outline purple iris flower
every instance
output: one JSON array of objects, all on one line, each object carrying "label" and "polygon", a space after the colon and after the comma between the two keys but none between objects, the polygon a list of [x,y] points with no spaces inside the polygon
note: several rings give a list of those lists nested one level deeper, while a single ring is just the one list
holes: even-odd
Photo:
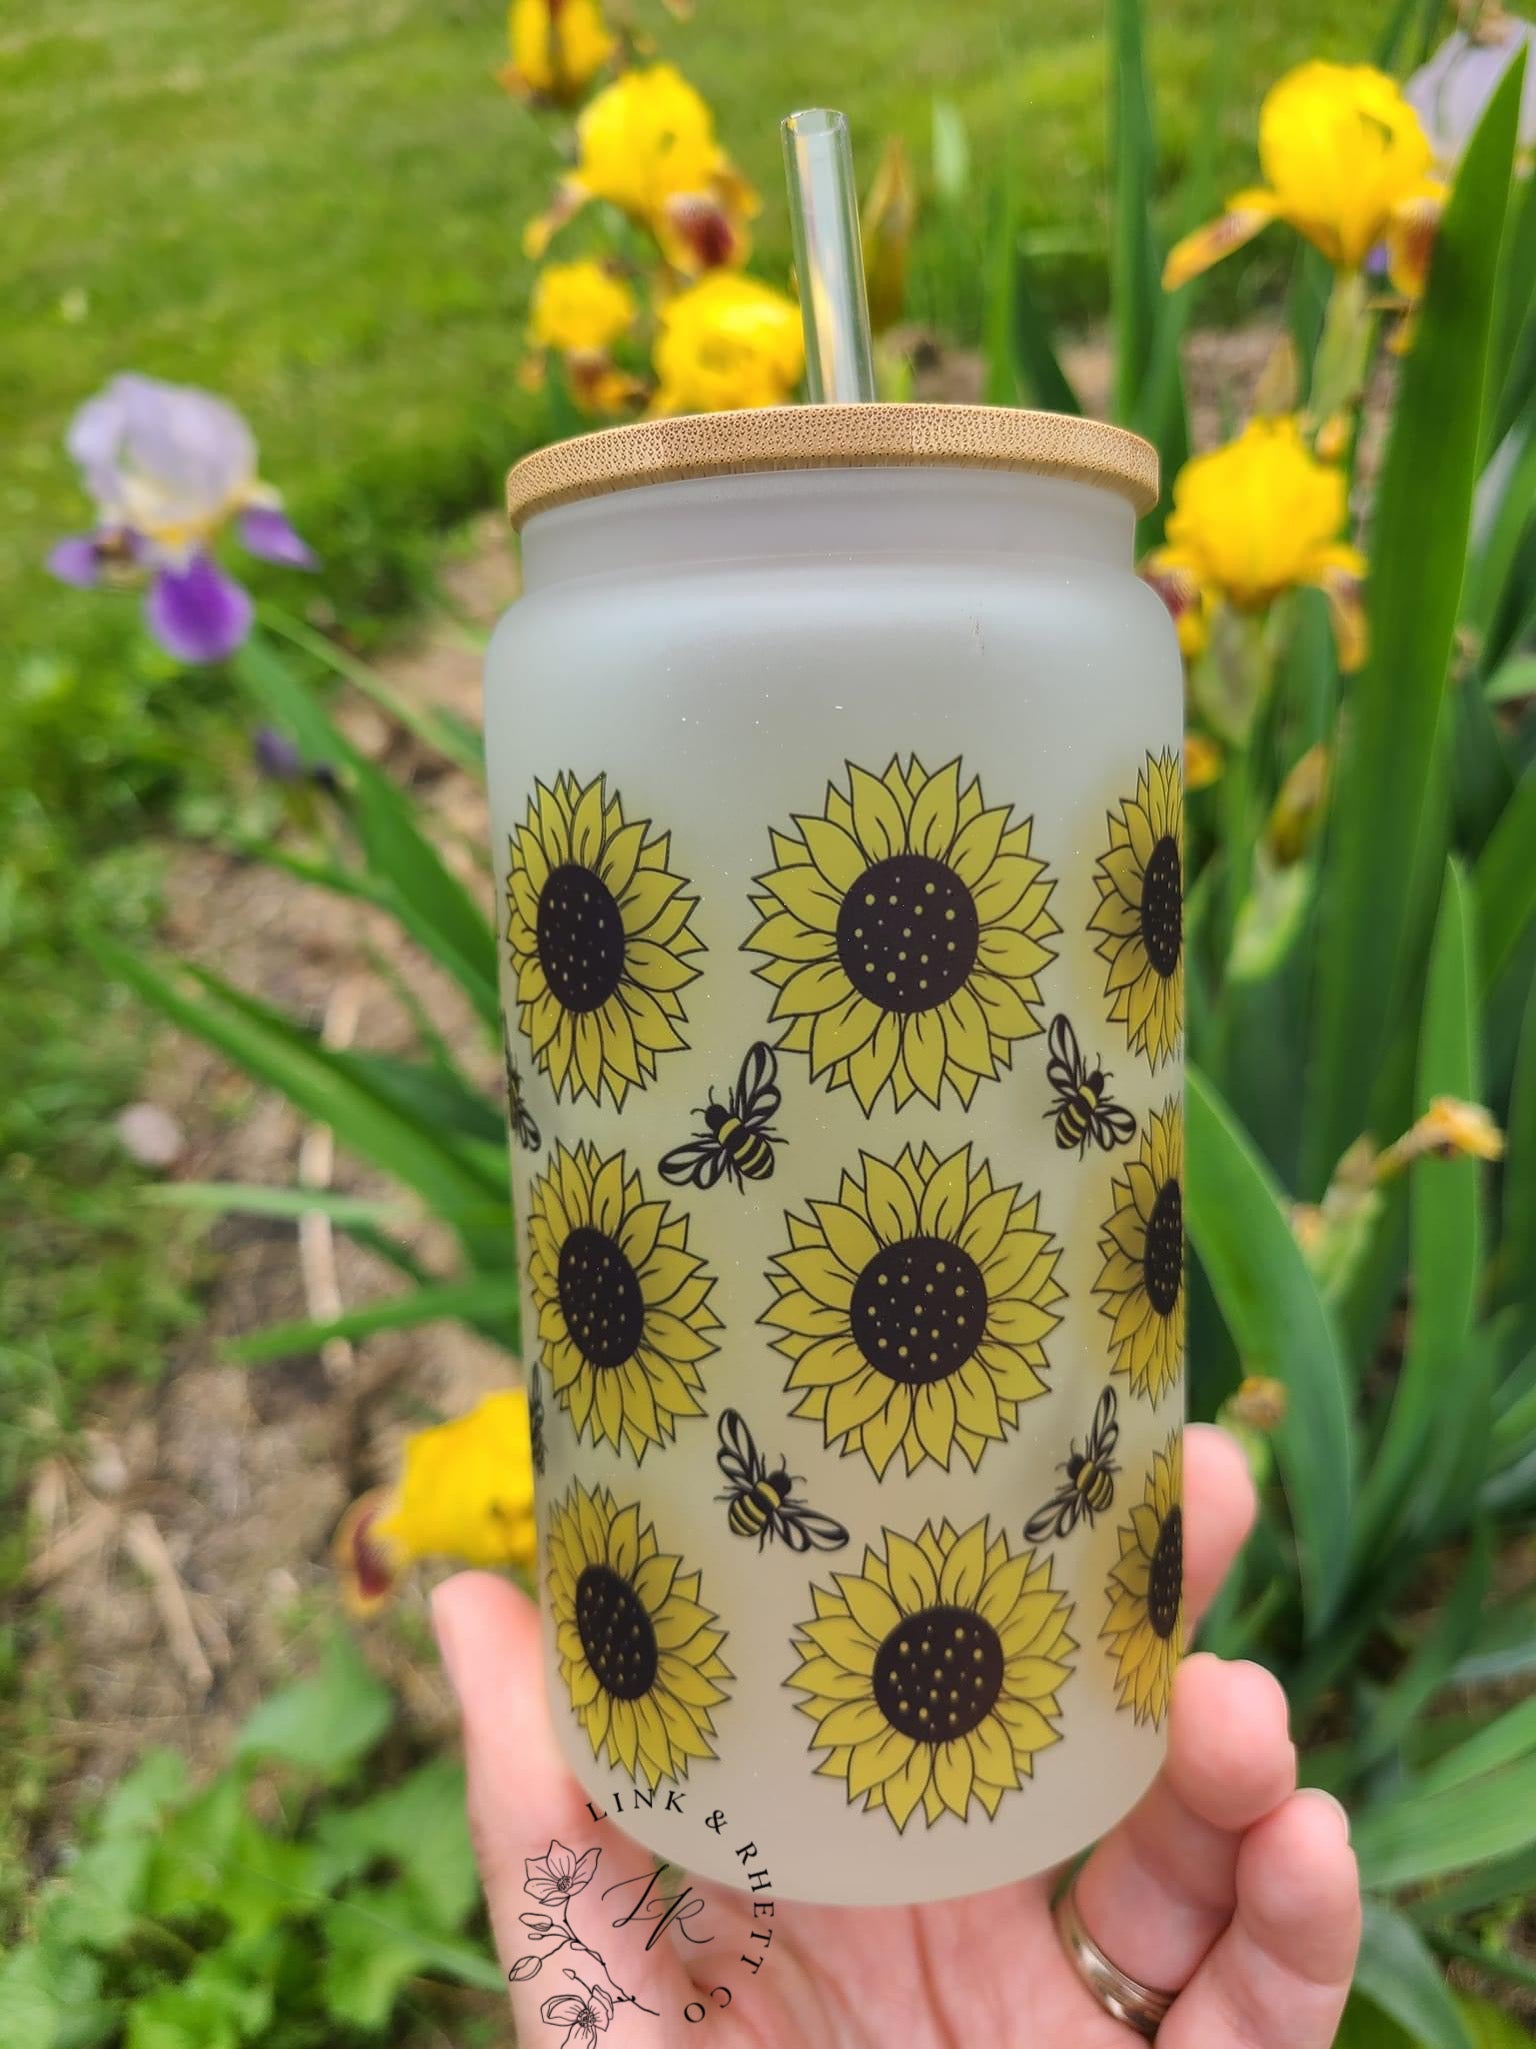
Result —
[{"label": "purple iris flower", "polygon": [[308,763],[293,740],[275,728],[265,725],[257,729],[253,742],[253,754],[257,770],[270,781],[285,784],[310,783],[334,795],[339,793],[340,783],[334,766],[327,762]]},{"label": "purple iris flower", "polygon": [[65,443],[97,508],[94,530],[59,542],[47,560],[53,575],[74,586],[145,585],[145,620],[155,638],[175,657],[189,664],[224,659],[247,638],[254,614],[249,594],[217,563],[212,546],[225,527],[233,524],[248,553],[285,566],[311,569],[316,559],[282,512],[278,494],[258,480],[255,441],[238,411],[210,393],[124,372],[79,409]]},{"label": "purple iris flower", "polygon": [[1466,27],[1451,34],[1404,86],[1405,97],[1418,113],[1442,170],[1449,175],[1455,168],[1506,70],[1524,47],[1528,52],[1518,127],[1519,147],[1528,151],[1536,141],[1536,25],[1495,6],[1484,7]]}]

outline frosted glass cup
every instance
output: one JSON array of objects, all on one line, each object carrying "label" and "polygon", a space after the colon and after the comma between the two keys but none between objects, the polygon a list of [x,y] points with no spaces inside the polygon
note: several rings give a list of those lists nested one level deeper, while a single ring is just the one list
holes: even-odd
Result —
[{"label": "frosted glass cup", "polygon": [[594,1805],[662,1858],[739,1885],[738,1845],[753,1840],[780,1895],[849,1904],[913,1903],[992,1888],[1075,1853],[1130,1809],[1159,1767],[1182,1628],[1183,1022],[1180,658],[1166,610],[1133,573],[1134,520],[1156,496],[1154,451],[1116,428],[999,408],[871,405],[791,408],[622,426],[539,452],[511,472],[526,584],[488,655],[486,719],[525,1352],[533,1410],[548,1696],[563,1752]]}]

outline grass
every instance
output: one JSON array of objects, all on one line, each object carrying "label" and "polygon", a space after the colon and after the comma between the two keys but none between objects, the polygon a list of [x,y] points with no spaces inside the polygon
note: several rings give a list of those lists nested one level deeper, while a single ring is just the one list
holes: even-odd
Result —
[{"label": "grass", "polygon": [[[188,1224],[154,1213],[137,1200],[138,1179],[113,1135],[114,1112],[135,1093],[145,1050],[143,1019],[91,972],[85,929],[92,919],[133,931],[153,914],[160,862],[153,851],[140,848],[98,859],[77,875],[53,879],[60,899],[13,923],[6,935],[7,999],[0,1027],[0,1064],[14,1080],[0,1104],[0,1229],[5,1245],[5,1286],[0,1292],[0,1505],[16,1488],[35,1459],[68,1435],[93,1387],[112,1375],[157,1375],[172,1338],[193,1320],[194,1236]],[[0,1542],[0,1596],[25,1560]],[[37,890],[47,871],[33,871],[31,887]]]}]

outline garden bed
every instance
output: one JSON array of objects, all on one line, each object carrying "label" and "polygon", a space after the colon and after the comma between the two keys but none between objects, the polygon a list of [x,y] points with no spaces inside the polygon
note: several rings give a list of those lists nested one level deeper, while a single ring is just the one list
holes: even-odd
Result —
[{"label": "garden bed", "polygon": [[[74,1706],[57,1733],[72,1756],[46,1836],[57,1844],[81,1785],[93,1792],[116,1777],[152,1737],[210,1765],[226,1752],[231,1733],[335,1607],[338,1595],[328,1544],[346,1502],[390,1476],[402,1434],[434,1415],[459,1413],[506,1374],[500,1355],[455,1323],[374,1336],[332,1365],[312,1354],[256,1368],[219,1363],[221,1342],[312,1313],[293,1225],[234,1216],[212,1226],[205,1243],[207,1280],[201,1324],[175,1347],[163,1382],[114,1387],[99,1400],[80,1466],[50,1465],[38,1486],[43,1582],[66,1624],[71,1651],[62,1673]],[[168,875],[163,943],[315,1026],[342,1020],[354,1043],[393,1052],[409,1045],[412,1023],[379,967],[403,970],[457,1054],[496,1086],[496,1074],[458,990],[404,942],[394,921],[206,844],[177,850]],[[307,1129],[287,1103],[237,1076],[196,1041],[162,1042],[145,1093],[176,1122],[184,1141],[168,1172],[177,1179],[284,1185],[294,1181]],[[483,790],[391,726],[372,704],[344,690],[340,717],[349,737],[420,800],[469,879],[486,830]],[[389,685],[416,707],[437,706],[479,726],[480,655],[462,630],[446,622],[420,632],[378,665]],[[1189,358],[1197,431],[1213,438],[1225,406],[1241,407],[1275,346],[1273,328],[1196,336]],[[489,514],[443,578],[454,612],[487,630],[516,589],[515,557],[499,519]],[[419,1627],[374,1632],[376,1652],[431,1734],[444,1729],[448,1702]],[[167,1636],[166,1595],[122,1546],[123,1517],[151,1516],[182,1587],[209,1673]],[[973,355],[922,346],[922,395],[960,400],[978,395],[983,371]],[[334,1241],[335,1287],[349,1308],[394,1285],[387,1268],[342,1233]],[[1092,403],[1102,398],[1108,354],[1095,338],[1073,351],[1070,368]],[[74,1559],[68,1545],[94,1499],[114,1515]],[[382,1185],[340,1155],[330,1185],[364,1196]]]},{"label": "garden bed", "polygon": [[[210,1765],[225,1753],[232,1732],[334,1610],[338,1593],[329,1541],[347,1501],[391,1476],[401,1437],[429,1417],[458,1413],[506,1375],[500,1355],[455,1323],[375,1336],[329,1364],[315,1353],[255,1368],[219,1363],[222,1342],[314,1313],[292,1224],[231,1216],[208,1232],[202,1322],[176,1346],[160,1384],[116,1386],[99,1399],[80,1464],[54,1462],[39,1481],[41,1581],[66,1624],[71,1651],[60,1669],[73,1706],[57,1732],[70,1757],[44,1837],[56,1846],[67,1831],[76,1790],[109,1784],[152,1737]],[[164,945],[316,1026],[342,1021],[353,1043],[393,1052],[409,1046],[412,1023],[379,966],[402,970],[455,1050],[494,1089],[498,1076],[458,990],[404,942],[394,921],[206,844],[176,851],[166,885]],[[184,1141],[168,1172],[176,1179],[286,1185],[295,1179],[307,1128],[286,1102],[237,1076],[195,1040],[162,1041],[145,1093],[176,1122]],[[487,825],[481,786],[425,752],[356,693],[343,690],[340,717],[350,738],[415,795],[470,880]],[[439,622],[379,662],[380,674],[406,700],[479,724],[480,654],[458,626]],[[1214,439],[1226,409],[1240,410],[1272,355],[1277,331],[1259,326],[1193,338],[1188,354],[1196,433]],[[486,630],[516,591],[515,557],[499,519],[488,514],[443,579],[454,613]],[[445,1730],[449,1706],[412,1599],[407,1629],[374,1631],[376,1654],[432,1736]],[[208,1672],[168,1634],[165,1586],[150,1579],[121,1541],[124,1517],[150,1516],[184,1593]],[[919,345],[923,397],[976,398],[984,373],[974,355]],[[334,1274],[339,1300],[351,1308],[395,1284],[384,1266],[343,1233],[334,1238]],[[1102,401],[1109,358],[1093,338],[1073,350],[1069,368],[1091,404]],[[329,1184],[340,1191],[376,1195],[383,1185],[341,1155]],[[70,1543],[95,1499],[113,1512],[75,1558]]]}]

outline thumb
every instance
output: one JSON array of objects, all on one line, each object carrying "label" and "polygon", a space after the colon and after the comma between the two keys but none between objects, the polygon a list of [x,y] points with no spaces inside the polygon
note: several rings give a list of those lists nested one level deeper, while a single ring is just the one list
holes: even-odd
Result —
[{"label": "thumb", "polygon": [[[490,1573],[460,1573],[436,1588],[431,1609],[443,1663],[461,1710],[469,1824],[499,1955],[512,1978],[513,2007],[523,2039],[533,2039],[533,2021],[553,1998],[584,1998],[582,1987],[596,1985],[624,2008],[633,2049],[661,2049],[668,2023],[690,1996],[680,1962],[667,1944],[647,1952],[639,1942],[619,1946],[601,1896],[605,1886],[646,1872],[654,1861],[619,1831],[593,1819],[586,1792],[569,1773],[555,1743],[543,1689],[540,1623],[536,1607],[518,1588]],[[557,1890],[558,1879],[595,1851],[572,1893]]]}]

